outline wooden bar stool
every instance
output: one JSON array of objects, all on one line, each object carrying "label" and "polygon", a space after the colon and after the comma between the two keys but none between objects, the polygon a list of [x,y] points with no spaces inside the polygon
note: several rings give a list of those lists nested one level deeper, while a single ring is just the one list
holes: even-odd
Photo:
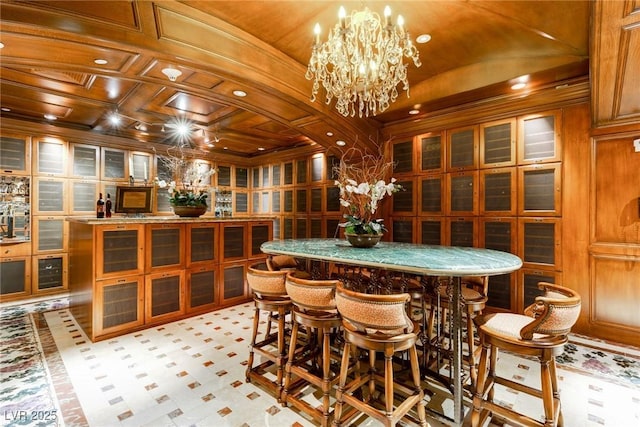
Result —
[{"label": "wooden bar stool", "polygon": [[[468,351],[464,358],[469,371],[472,390],[474,389],[477,381],[477,362],[479,358],[479,349],[476,345],[474,318],[484,310],[488,297],[489,276],[463,276],[461,280],[461,291],[460,296],[467,329],[466,342]],[[429,337],[429,342],[433,349],[427,356],[427,366],[436,364],[438,372],[440,366],[440,361],[450,346],[445,346],[444,340],[448,335],[452,326],[447,327],[446,321],[450,307],[448,286],[453,283],[449,278],[440,278],[441,285],[437,287],[437,294],[431,297],[431,301],[427,329]]]},{"label": "wooden bar stool", "polygon": [[[285,284],[287,271],[268,271],[264,263],[258,263],[249,267],[247,271],[247,281],[254,294],[255,311],[249,357],[246,372],[246,382],[255,381],[264,386],[280,401],[280,395],[282,390],[284,366],[286,359],[285,332],[285,317],[290,313],[292,306],[291,300],[287,294]],[[267,312],[266,329],[262,340],[256,341],[259,333],[261,312]],[[257,366],[253,367],[254,357],[254,352],[258,352],[266,361]],[[275,381],[269,378],[267,369],[276,366]],[[277,328],[273,333],[271,330],[274,319],[277,323]]]},{"label": "wooden bar stool", "polygon": [[[541,296],[536,297],[535,302],[525,310],[525,314],[507,313],[497,313],[479,316],[475,320],[478,327],[482,349],[478,374],[477,390],[473,399],[473,410],[471,420],[473,427],[481,426],[491,414],[504,418],[507,422],[525,426],[562,426],[563,422],[557,382],[555,356],[561,354],[568,339],[567,335],[579,316],[581,305],[580,296],[571,289],[548,283],[542,282],[538,285],[545,293]],[[499,349],[525,356],[533,356],[539,359],[541,371],[541,389],[536,389],[497,375],[496,370]],[[496,384],[543,399],[544,423],[527,415],[518,413],[512,409],[500,405],[494,398]]]},{"label": "wooden bar stool", "polygon": [[[426,426],[424,393],[421,387],[419,367],[416,346],[418,328],[407,316],[405,304],[409,301],[410,295],[406,293],[387,295],[365,294],[344,289],[340,284],[337,288],[336,299],[338,310],[342,316],[345,342],[340,373],[339,386],[337,391],[333,425],[339,426],[363,412],[386,426],[395,426],[398,421],[407,416],[412,408],[417,407],[418,423],[422,426]],[[356,377],[347,384],[347,379],[352,346],[369,352],[369,370],[367,374]],[[409,352],[411,379],[412,384],[408,386],[394,378],[393,354],[405,351]],[[376,352],[384,353],[384,374],[378,374],[376,367]],[[377,385],[382,385],[381,402],[378,402]],[[351,406],[351,410],[343,412],[344,404]]]},{"label": "wooden bar stool", "polygon": [[[331,341],[331,333],[339,330],[342,323],[336,308],[335,295],[338,280],[311,280],[297,277],[295,273],[290,273],[286,280],[286,290],[293,303],[292,319],[293,325],[286,366],[282,401],[284,405],[290,404],[312,416],[324,427],[329,426],[332,414],[330,399],[332,390],[338,380],[340,356],[338,352],[332,352]],[[304,388],[310,385],[322,392],[322,406],[317,409],[304,400]],[[300,338],[299,327],[305,328],[307,332],[305,342]],[[332,368],[331,361],[336,362]]]}]

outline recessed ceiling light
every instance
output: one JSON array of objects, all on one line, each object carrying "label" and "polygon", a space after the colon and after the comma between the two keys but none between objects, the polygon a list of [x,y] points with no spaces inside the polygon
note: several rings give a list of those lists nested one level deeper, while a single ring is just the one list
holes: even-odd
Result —
[{"label": "recessed ceiling light", "polygon": [[346,144],[346,142],[342,140],[337,140],[336,143],[336,145],[341,146],[345,146]]},{"label": "recessed ceiling light", "polygon": [[416,42],[420,44],[423,44],[429,42],[431,39],[431,35],[427,34],[421,34],[416,38]]},{"label": "recessed ceiling light", "polygon": [[416,109],[413,109],[409,111],[409,114],[412,115],[416,115],[420,113],[420,111]]},{"label": "recessed ceiling light", "polygon": [[212,148],[216,146],[212,143],[208,143],[208,145],[207,143],[208,147]]},{"label": "recessed ceiling light", "polygon": [[327,133],[326,131],[326,136],[331,137],[334,135],[333,132],[329,131]]},{"label": "recessed ceiling light", "polygon": [[6,112],[10,112],[11,110],[10,108],[6,107],[2,107],[0,110]]},{"label": "recessed ceiling light", "polygon": [[109,62],[105,59],[98,58],[94,60],[94,63],[100,65],[104,65],[108,63]]},{"label": "recessed ceiling light", "polygon": [[222,148],[225,150],[228,150],[228,147],[226,146]]},{"label": "recessed ceiling light", "polygon": [[247,96],[247,93],[245,91],[239,90],[234,90],[232,94],[238,97],[243,97]]},{"label": "recessed ceiling light", "polygon": [[263,147],[258,147],[259,152],[260,151],[264,151],[266,149]]},{"label": "recessed ceiling light", "polygon": [[51,114],[45,114],[44,117],[45,119],[50,120],[55,120],[58,118],[55,115]]},{"label": "recessed ceiling light", "polygon": [[1,41],[0,44],[0,49],[4,48],[4,45]]}]

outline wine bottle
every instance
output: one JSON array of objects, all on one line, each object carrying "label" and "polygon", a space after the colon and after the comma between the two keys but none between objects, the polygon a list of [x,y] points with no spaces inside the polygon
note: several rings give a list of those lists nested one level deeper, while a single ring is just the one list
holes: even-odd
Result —
[{"label": "wine bottle", "polygon": [[104,218],[105,214],[105,201],[104,201],[102,193],[100,193],[96,204],[96,208],[97,218]]},{"label": "wine bottle", "polygon": [[108,192],[107,194],[105,216],[106,218],[110,218],[112,213],[112,202],[110,198],[110,194]]}]

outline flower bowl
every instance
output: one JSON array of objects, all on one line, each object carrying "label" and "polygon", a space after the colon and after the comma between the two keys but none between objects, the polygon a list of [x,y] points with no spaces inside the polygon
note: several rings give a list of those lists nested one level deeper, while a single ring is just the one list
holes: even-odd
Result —
[{"label": "flower bowl", "polygon": [[175,214],[181,217],[199,217],[204,214],[207,210],[207,206],[173,206],[173,210]]},{"label": "flower bowl", "polygon": [[366,234],[344,233],[347,240],[353,247],[360,248],[370,248],[375,246],[380,241],[383,236],[382,234]]}]

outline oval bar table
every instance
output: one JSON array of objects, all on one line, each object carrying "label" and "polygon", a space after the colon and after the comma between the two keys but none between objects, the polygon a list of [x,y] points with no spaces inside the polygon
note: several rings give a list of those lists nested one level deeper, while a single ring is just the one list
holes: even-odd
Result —
[{"label": "oval bar table", "polygon": [[[464,276],[485,276],[505,274],[518,270],[522,265],[521,259],[513,254],[487,249],[477,248],[413,244],[407,243],[381,242],[372,248],[353,248],[345,239],[286,239],[266,242],[261,245],[261,249],[264,253],[272,255],[289,255],[294,257],[382,269],[427,276],[448,276],[456,278],[453,288],[453,301],[460,300],[460,278]],[[461,371],[462,365],[462,336],[460,327],[462,314],[459,304],[454,304],[452,308],[455,328],[453,336],[453,379],[454,423],[461,426],[464,415]]]}]

